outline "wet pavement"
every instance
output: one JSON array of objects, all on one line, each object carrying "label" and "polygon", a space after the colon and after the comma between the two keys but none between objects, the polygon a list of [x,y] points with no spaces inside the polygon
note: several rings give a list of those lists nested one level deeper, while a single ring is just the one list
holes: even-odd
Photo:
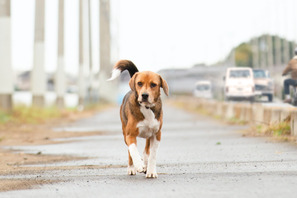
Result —
[{"label": "wet pavement", "polygon": [[[20,149],[30,153],[61,154],[89,157],[91,159],[52,164],[38,165],[43,167],[56,166],[82,166],[71,170],[49,170],[42,173],[11,176],[0,176],[0,179],[32,179],[37,178],[47,180],[55,180],[60,182],[38,186],[33,189],[5,192],[0,193],[0,197],[91,197],[229,197],[296,197],[297,191],[297,146],[289,143],[273,143],[264,138],[244,137],[240,131],[244,130],[247,126],[230,126],[213,119],[194,114],[178,109],[166,106],[164,110],[164,121],[161,144],[159,149],[157,163],[158,179],[146,179],[144,174],[138,174],[134,176],[128,176],[126,168],[128,159],[127,147],[124,143],[118,114],[119,108],[108,109],[90,118],[78,121],[67,126],[54,129],[58,131],[104,131],[103,135],[90,137],[72,138],[73,142],[50,145],[36,146],[25,146],[13,147],[13,149]],[[145,141],[139,138],[138,148],[142,154]],[[91,168],[82,168],[88,166]]]}]

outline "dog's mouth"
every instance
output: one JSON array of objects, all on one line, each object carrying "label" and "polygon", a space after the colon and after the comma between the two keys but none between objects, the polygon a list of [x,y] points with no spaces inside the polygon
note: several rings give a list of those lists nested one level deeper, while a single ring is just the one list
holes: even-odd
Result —
[{"label": "dog's mouth", "polygon": [[139,93],[138,101],[141,107],[142,106],[148,108],[146,109],[153,107],[154,105],[152,101],[151,101],[148,93],[144,92],[140,94]]},{"label": "dog's mouth", "polygon": [[139,101],[140,106],[142,106],[146,108],[147,109],[151,108],[155,106],[155,104],[150,103],[147,101]]}]

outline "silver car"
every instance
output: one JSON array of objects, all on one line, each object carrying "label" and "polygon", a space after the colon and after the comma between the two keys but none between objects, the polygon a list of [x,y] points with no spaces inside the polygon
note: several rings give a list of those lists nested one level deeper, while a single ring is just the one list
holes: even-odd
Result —
[{"label": "silver car", "polygon": [[271,102],[273,101],[274,91],[274,83],[271,77],[270,76],[269,71],[262,69],[253,69],[254,78],[255,86],[255,90],[257,94],[258,95],[267,97],[269,102]]}]

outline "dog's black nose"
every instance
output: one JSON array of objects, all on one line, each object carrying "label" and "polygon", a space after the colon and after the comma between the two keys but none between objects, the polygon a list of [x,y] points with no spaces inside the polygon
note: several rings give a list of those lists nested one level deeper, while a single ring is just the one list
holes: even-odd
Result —
[{"label": "dog's black nose", "polygon": [[148,98],[149,94],[145,93],[143,93],[142,96],[142,100],[145,100],[145,102]]}]

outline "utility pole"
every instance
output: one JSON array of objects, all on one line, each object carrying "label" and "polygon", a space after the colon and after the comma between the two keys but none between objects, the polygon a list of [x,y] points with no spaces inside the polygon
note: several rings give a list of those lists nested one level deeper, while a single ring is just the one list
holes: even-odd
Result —
[{"label": "utility pole", "polygon": [[93,93],[93,82],[94,78],[93,73],[93,69],[92,52],[92,33],[91,16],[91,2],[92,1],[88,0],[88,29],[89,37],[88,35],[89,47],[89,80],[88,91],[88,95],[89,103],[93,103],[94,102]]},{"label": "utility pole", "polygon": [[267,67],[268,69],[272,67],[273,65],[273,49],[272,40],[272,36],[269,34],[267,34],[266,41],[267,58],[266,64],[267,62]]},{"label": "utility pole", "polygon": [[235,66],[240,66],[238,65],[237,65],[236,60],[236,47],[234,47],[231,53],[232,53],[231,56],[231,65]]},{"label": "utility pole", "polygon": [[260,63],[259,67],[261,68],[265,68],[266,64],[266,58],[267,52],[266,54],[267,48],[266,37],[266,35],[262,35],[259,39],[260,39]]},{"label": "utility pole", "polygon": [[256,37],[252,39],[251,43],[252,43],[253,59],[253,68],[258,68],[259,66],[259,48],[258,41],[258,37]]},{"label": "utility pole", "polygon": [[269,71],[273,70],[274,63],[273,48],[273,42],[271,33],[272,31],[272,24],[273,26],[272,20],[274,13],[272,8],[273,4],[273,2],[268,5],[268,14],[269,18],[267,23],[268,27],[267,35],[266,39],[267,51],[267,59],[266,61],[267,65],[267,69],[269,69]]},{"label": "utility pole", "polygon": [[[284,22],[279,18],[281,17],[278,17],[277,16],[275,25],[277,25],[276,27],[275,27],[278,32],[275,36],[274,44],[275,48],[275,65],[277,68],[281,66],[282,66],[282,56],[281,43],[281,39],[279,31],[280,30],[282,29],[281,26],[281,24]],[[275,5],[274,15],[279,16],[281,16],[280,7],[281,9],[282,3],[282,2],[277,1],[279,0],[274,0],[273,2]],[[278,25],[276,24],[280,24]]]},{"label": "utility pole", "polygon": [[[289,21],[288,14],[288,9],[287,9],[289,5],[288,6],[288,1],[284,1],[282,4],[284,11],[284,27],[283,31],[284,29],[283,36],[284,37],[283,48],[284,49],[283,51],[284,63],[282,64],[286,65],[287,65],[287,64],[291,58],[290,55],[290,51],[288,32],[289,34],[288,27],[288,19]],[[293,27],[295,25],[294,23]]]},{"label": "utility pole", "polygon": [[35,30],[34,51],[34,64],[32,72],[31,85],[33,97],[32,104],[35,106],[43,107],[45,103],[44,94],[45,96],[46,88],[46,82],[47,80],[44,68],[44,18],[45,4],[45,0],[36,0],[35,3]]},{"label": "utility pole", "polygon": [[84,73],[84,59],[83,34],[83,9],[83,0],[80,0],[79,3],[79,72],[78,77],[79,95],[79,105],[81,108],[84,104],[85,92]]},{"label": "utility pole", "polygon": [[282,61],[281,59],[282,55],[281,46],[281,40],[279,36],[277,34],[275,37],[275,65],[278,67],[282,65]]},{"label": "utility pole", "polygon": [[64,0],[59,0],[59,7],[58,26],[58,62],[56,71],[55,82],[55,88],[57,97],[56,100],[56,104],[58,108],[63,108],[64,106],[65,83],[64,61]]},{"label": "utility pole", "polygon": [[289,61],[290,60],[289,53],[289,43],[287,39],[287,38],[284,37],[283,42],[283,61],[285,61],[281,64],[286,65]]},{"label": "utility pole", "polygon": [[[293,56],[294,54],[295,56],[294,51],[297,46],[297,29],[296,25],[292,26],[294,27],[294,31],[293,31],[295,36],[293,38],[293,43],[294,41],[293,48]],[[294,14],[295,9],[297,5],[295,0],[292,0],[292,4],[291,8],[292,8],[291,10]],[[294,24],[296,24],[297,22],[297,16],[294,15],[293,25]]]},{"label": "utility pole", "polygon": [[99,85],[99,100],[102,102],[116,102],[117,87],[117,83],[116,81],[110,82],[106,82],[110,75],[112,70],[111,57],[111,52],[110,19],[110,1],[108,0],[100,0],[100,10],[99,14],[100,20],[100,58]]},{"label": "utility pole", "polygon": [[10,4],[10,0],[0,0],[0,30],[1,28],[0,35],[0,108],[5,111],[10,112],[12,109],[12,104],[13,82],[13,74],[11,62],[11,25]]}]

